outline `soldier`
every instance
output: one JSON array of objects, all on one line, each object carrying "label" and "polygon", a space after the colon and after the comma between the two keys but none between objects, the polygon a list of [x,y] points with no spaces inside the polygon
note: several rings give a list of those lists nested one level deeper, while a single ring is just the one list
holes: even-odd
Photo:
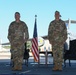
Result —
[{"label": "soldier", "polygon": [[8,38],[10,42],[11,46],[11,53],[13,65],[12,70],[22,70],[22,66],[24,53],[24,43],[28,40],[29,36],[28,29],[27,25],[22,21],[20,19],[20,14],[21,13],[17,12],[15,14],[15,21],[12,22],[9,27],[8,32]]},{"label": "soldier", "polygon": [[53,58],[54,66],[53,70],[62,70],[63,54],[63,51],[64,47],[63,49],[64,45],[64,44],[67,38],[67,29],[64,21],[60,19],[61,16],[59,11],[55,11],[55,20],[52,21],[49,26],[48,31],[48,37],[49,41],[52,45]]}]

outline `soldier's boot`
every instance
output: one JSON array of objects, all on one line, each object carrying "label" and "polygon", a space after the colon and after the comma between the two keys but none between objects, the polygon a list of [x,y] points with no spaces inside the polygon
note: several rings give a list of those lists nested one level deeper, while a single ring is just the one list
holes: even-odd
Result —
[{"label": "soldier's boot", "polygon": [[11,69],[15,71],[22,70],[22,67],[16,66],[15,66]]},{"label": "soldier's boot", "polygon": [[55,71],[59,70],[58,64],[55,64],[55,65],[52,70]]},{"label": "soldier's boot", "polygon": [[19,67],[16,66],[12,67],[12,70],[18,70],[18,68]]},{"label": "soldier's boot", "polygon": [[22,66],[19,66],[18,70],[22,70]]},{"label": "soldier's boot", "polygon": [[62,67],[62,63],[59,63],[59,70],[62,71],[63,70]]}]

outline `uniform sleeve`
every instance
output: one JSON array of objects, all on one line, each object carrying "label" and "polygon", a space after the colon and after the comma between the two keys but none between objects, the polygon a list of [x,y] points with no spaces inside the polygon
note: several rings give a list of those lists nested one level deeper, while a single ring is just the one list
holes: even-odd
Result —
[{"label": "uniform sleeve", "polygon": [[12,33],[11,29],[12,31],[11,27],[11,23],[8,29],[8,34],[7,38],[8,38],[10,42],[11,40],[11,31]]},{"label": "uniform sleeve", "polygon": [[65,42],[67,38],[67,29],[65,23],[64,21],[63,28],[63,32],[62,30],[64,41]]},{"label": "uniform sleeve", "polygon": [[27,25],[24,23],[24,36],[27,41],[29,38],[29,34]]},{"label": "uniform sleeve", "polygon": [[51,44],[52,44],[53,40],[52,42],[53,34],[53,30],[52,23],[49,24],[48,33],[48,38]]}]

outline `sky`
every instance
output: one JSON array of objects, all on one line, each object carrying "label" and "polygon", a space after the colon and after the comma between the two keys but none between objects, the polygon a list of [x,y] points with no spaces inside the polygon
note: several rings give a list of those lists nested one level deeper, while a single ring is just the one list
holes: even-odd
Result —
[{"label": "sky", "polygon": [[[44,36],[48,34],[48,30],[49,24],[51,21],[55,19],[54,16],[55,11],[58,10],[60,13],[62,17],[60,18],[63,20],[68,20],[69,18],[73,20],[76,20],[76,0],[0,0],[0,38],[2,41],[2,43],[5,43],[10,41],[7,39],[8,31],[9,26],[11,22],[15,20],[14,17],[14,13],[16,12],[20,12],[21,16],[21,18],[20,19],[26,23],[28,27],[29,33],[29,38],[32,38],[33,36],[33,32],[35,20],[35,15],[37,15],[37,26],[38,36]],[[75,24],[71,24],[69,30],[72,30],[70,31],[76,32],[75,29],[76,31],[76,26]]]}]

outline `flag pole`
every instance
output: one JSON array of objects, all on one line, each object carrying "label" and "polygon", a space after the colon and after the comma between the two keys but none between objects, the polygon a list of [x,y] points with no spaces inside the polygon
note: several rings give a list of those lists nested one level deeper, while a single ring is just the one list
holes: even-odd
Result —
[{"label": "flag pole", "polygon": [[[37,24],[37,15],[35,15],[35,21]],[[38,63],[39,65],[40,61],[39,55],[38,56]],[[38,40],[38,34],[37,36],[37,42]],[[39,54],[39,48],[38,49],[38,54]]]},{"label": "flag pole", "polygon": [[37,29],[37,25],[36,21],[37,19],[37,15],[35,15],[35,19],[34,28],[33,36],[32,43],[32,50],[33,56],[35,61],[38,62],[39,56],[38,44],[38,40]]},{"label": "flag pole", "polygon": [[[35,15],[35,21],[37,23],[37,15]],[[38,65],[40,61],[39,57],[38,57]],[[38,35],[37,35],[37,41],[38,41]],[[39,54],[39,48],[38,48],[38,54]],[[40,56],[38,55],[38,56]]]},{"label": "flag pole", "polygon": [[35,20],[37,17],[37,15],[35,15]]},{"label": "flag pole", "polygon": [[35,22],[37,22],[37,15],[35,15]]}]

